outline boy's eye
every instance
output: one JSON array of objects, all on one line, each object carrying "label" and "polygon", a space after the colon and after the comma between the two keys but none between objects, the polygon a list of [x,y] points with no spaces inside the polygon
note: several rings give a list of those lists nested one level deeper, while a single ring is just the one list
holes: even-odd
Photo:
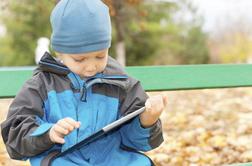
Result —
[{"label": "boy's eye", "polygon": [[75,62],[80,62],[84,61],[84,59],[74,59]]},{"label": "boy's eye", "polygon": [[98,59],[102,59],[106,56],[99,56],[95,57]]}]

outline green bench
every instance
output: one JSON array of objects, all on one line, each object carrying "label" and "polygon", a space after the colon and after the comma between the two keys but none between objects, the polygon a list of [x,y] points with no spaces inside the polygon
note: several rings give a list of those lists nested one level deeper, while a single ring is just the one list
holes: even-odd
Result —
[{"label": "green bench", "polygon": [[[220,88],[243,87],[252,87],[252,65],[248,64],[227,64],[223,65],[184,65],[162,66],[154,66],[132,67],[127,67],[126,69],[129,74],[134,77],[140,80],[143,86],[146,91],[155,91],[180,90],[199,89]],[[32,76],[32,71],[35,67],[24,67],[20,68],[0,68],[0,98],[11,98],[15,96],[17,92],[25,81]],[[231,166],[252,166],[252,163],[247,163],[245,164],[237,164]]]}]

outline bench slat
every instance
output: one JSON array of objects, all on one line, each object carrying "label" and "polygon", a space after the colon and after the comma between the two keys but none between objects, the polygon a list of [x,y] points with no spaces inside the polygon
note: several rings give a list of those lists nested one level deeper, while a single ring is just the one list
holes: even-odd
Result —
[{"label": "bench slat", "polygon": [[[175,90],[199,89],[214,88],[242,87],[252,86],[252,64],[217,64],[215,65],[185,65],[163,66],[153,66],[131,67],[126,68],[127,72],[132,76],[140,80],[145,90],[150,91]],[[7,98],[15,96],[18,91],[21,87],[24,82],[31,77],[34,67],[22,67],[18,68],[0,68],[0,98]]]},{"label": "bench slat", "polygon": [[137,78],[140,79],[145,89],[150,91],[165,90],[178,90],[195,89],[216,88],[241,87],[252,86],[252,65],[245,64],[235,65],[225,65],[186,65],[170,66],[136,67],[132,67],[128,68],[128,72]]}]

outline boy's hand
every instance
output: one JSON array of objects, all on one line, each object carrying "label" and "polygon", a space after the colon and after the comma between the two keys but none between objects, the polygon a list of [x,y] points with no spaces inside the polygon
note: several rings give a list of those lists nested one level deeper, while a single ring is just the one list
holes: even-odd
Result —
[{"label": "boy's hand", "polygon": [[79,128],[81,123],[74,120],[71,118],[65,118],[60,120],[54,125],[53,125],[49,132],[49,138],[50,138],[52,142],[57,143],[64,144],[65,142],[64,137],[69,134],[69,133],[75,129]]},{"label": "boy's hand", "polygon": [[146,109],[140,116],[140,121],[142,126],[146,128],[150,127],[154,124],[156,123],[167,104],[168,99],[166,95],[158,95],[148,98],[145,104]]}]

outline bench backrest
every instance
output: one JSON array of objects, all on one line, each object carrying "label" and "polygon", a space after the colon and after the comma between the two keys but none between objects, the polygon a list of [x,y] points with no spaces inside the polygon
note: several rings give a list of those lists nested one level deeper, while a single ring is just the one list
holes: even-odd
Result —
[{"label": "bench backrest", "polygon": [[[252,86],[252,65],[248,64],[241,64],[237,65],[233,64],[229,64],[225,65],[185,65],[163,66],[154,66],[132,67],[127,67],[126,69],[129,74],[134,77],[140,80],[145,90],[150,91],[177,90],[195,89],[218,88],[241,87]],[[19,68],[0,68],[0,98],[7,98],[14,97],[25,81],[32,76],[32,70],[36,67],[21,67]]]}]

